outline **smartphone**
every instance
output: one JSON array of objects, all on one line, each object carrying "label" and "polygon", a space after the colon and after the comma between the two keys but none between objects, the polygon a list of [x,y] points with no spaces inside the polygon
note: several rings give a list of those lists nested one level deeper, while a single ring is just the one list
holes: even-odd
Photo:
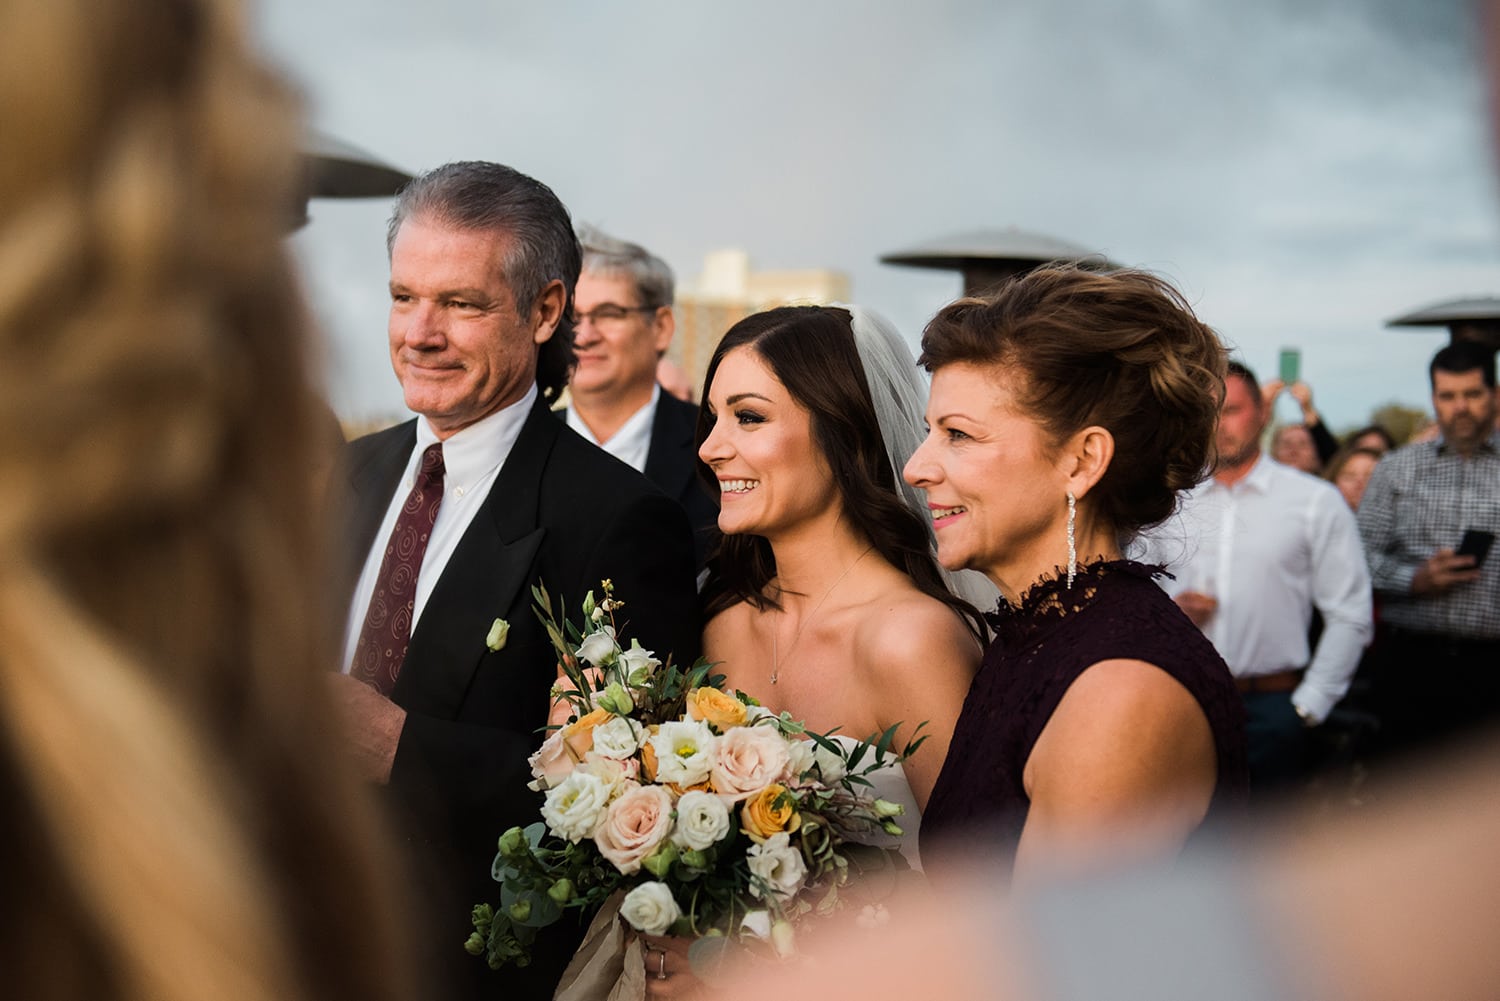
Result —
[{"label": "smartphone", "polygon": [[1495,538],[1495,534],[1488,531],[1468,529],[1464,532],[1461,542],[1455,551],[1456,555],[1475,557],[1474,568],[1482,566]]},{"label": "smartphone", "polygon": [[1279,377],[1282,383],[1288,386],[1300,381],[1300,349],[1294,348],[1284,348],[1280,350],[1279,361]]}]

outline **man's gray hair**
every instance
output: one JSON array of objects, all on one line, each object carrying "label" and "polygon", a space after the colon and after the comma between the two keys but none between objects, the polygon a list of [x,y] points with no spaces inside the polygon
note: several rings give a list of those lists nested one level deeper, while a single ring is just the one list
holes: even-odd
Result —
[{"label": "man's gray hair", "polygon": [[656,308],[674,305],[674,276],[670,268],[665,262],[637,244],[612,237],[595,227],[586,224],[579,227],[578,236],[583,252],[583,270],[596,275],[625,277],[632,282],[640,299],[639,306]]},{"label": "man's gray hair", "polygon": [[574,362],[572,313],[574,291],[581,266],[581,254],[568,210],[548,186],[507,166],[482,160],[448,163],[413,179],[399,192],[387,230],[388,255],[403,224],[410,219],[423,218],[454,229],[502,234],[509,240],[502,268],[519,316],[527,317],[541,291],[553,280],[561,281],[565,289],[565,302],[558,328],[539,353],[537,381],[545,397],[552,398],[562,389]]}]

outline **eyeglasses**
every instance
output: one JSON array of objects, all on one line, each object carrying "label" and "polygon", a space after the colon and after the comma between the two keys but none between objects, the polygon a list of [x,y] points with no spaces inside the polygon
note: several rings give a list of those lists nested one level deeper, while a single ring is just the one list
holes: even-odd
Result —
[{"label": "eyeglasses", "polygon": [[576,326],[581,325],[585,320],[589,320],[596,326],[610,325],[621,323],[633,312],[655,313],[659,307],[651,306],[623,306],[612,303],[604,303],[587,312],[582,313],[575,311],[571,314],[571,321]]}]

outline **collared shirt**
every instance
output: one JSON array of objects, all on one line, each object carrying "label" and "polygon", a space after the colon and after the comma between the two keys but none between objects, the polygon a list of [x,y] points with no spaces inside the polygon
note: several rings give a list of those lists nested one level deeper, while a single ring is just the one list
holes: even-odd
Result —
[{"label": "collared shirt", "polygon": [[[444,463],[444,493],[419,571],[412,620],[413,632],[436,584],[472,520],[486,500],[500,468],[517,441],[538,393],[534,383],[521,400],[459,431],[442,442]],[[381,561],[403,503],[413,487],[423,451],[438,440],[425,418],[419,418],[416,425],[416,444],[373,541],[348,611],[343,663],[346,673],[352,661],[379,572]]]},{"label": "collared shirt", "polygon": [[1412,595],[1411,584],[1417,569],[1439,549],[1456,549],[1466,529],[1484,530],[1500,535],[1500,434],[1493,434],[1467,459],[1440,441],[1409,444],[1387,455],[1377,466],[1361,502],[1358,521],[1375,588],[1382,593],[1382,621],[1398,627],[1468,639],[1500,639],[1500,547],[1490,553],[1476,581],[1455,586],[1440,594]]},{"label": "collared shirt", "polygon": [[[1237,678],[1307,668],[1291,701],[1316,721],[1322,721],[1345,692],[1373,631],[1371,587],[1354,516],[1333,485],[1262,456],[1243,479],[1229,486],[1210,478],[1185,497],[1179,514],[1143,538],[1150,561],[1166,563],[1177,579],[1161,581],[1169,594],[1198,590],[1217,599],[1217,607],[1203,629]],[[1314,606],[1322,613],[1326,624],[1316,651],[1309,657],[1308,631]]]},{"label": "collared shirt", "polygon": [[588,440],[643,473],[650,448],[651,434],[661,390],[660,384],[654,384],[649,401],[626,420],[614,435],[604,442],[598,441],[591,430],[578,414],[574,405],[567,408],[566,419],[568,426]]}]

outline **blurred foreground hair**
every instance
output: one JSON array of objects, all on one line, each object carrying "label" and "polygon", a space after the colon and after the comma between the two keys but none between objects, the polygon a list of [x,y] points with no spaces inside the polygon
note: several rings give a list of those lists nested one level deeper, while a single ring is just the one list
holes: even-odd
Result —
[{"label": "blurred foreground hair", "polygon": [[303,321],[281,240],[296,203],[298,122],[289,92],[247,52],[242,10],[228,0],[19,0],[6,6],[0,61],[0,327],[0,792],[9,810],[0,835],[0,878],[15,913],[0,941],[8,995],[33,999],[261,1000],[413,997],[384,888],[390,875],[363,791],[343,772],[318,673],[333,660],[312,595],[320,579],[312,505],[325,414],[308,385]]}]

